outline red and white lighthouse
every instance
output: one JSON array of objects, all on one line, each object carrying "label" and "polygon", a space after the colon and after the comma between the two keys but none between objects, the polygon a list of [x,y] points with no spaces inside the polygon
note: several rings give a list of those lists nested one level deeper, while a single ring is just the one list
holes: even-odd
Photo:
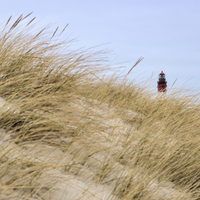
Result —
[{"label": "red and white lighthouse", "polygon": [[157,82],[158,84],[157,88],[158,86],[158,92],[166,92],[167,84],[164,72],[162,70],[161,73],[159,75],[159,81]]}]

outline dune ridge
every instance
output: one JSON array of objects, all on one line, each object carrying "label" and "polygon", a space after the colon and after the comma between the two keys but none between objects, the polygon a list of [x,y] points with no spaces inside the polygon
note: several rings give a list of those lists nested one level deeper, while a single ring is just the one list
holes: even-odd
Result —
[{"label": "dune ridge", "polygon": [[[25,17],[21,16],[13,22],[11,16],[0,31],[0,75],[0,172],[0,199],[22,199],[77,200],[82,199],[101,200],[166,199],[172,199],[191,200],[200,198],[200,175],[199,164],[200,140],[199,133],[200,127],[199,104],[194,96],[186,96],[180,93],[160,94],[153,98],[151,93],[146,88],[142,88],[128,80],[127,76],[121,79],[114,72],[112,76],[106,75],[109,69],[103,59],[102,52],[96,52],[90,53],[86,50],[69,51],[66,47],[69,41],[58,42],[57,31],[50,33],[45,27],[36,33],[33,25],[35,18],[31,18],[31,13]],[[140,58],[136,63],[140,62]]]}]

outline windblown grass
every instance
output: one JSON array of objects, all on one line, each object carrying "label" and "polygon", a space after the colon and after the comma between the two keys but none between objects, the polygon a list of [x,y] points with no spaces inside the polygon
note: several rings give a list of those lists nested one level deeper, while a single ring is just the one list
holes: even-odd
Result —
[{"label": "windblown grass", "polygon": [[[102,73],[106,74],[107,70],[101,63],[101,55],[97,53],[90,54],[85,51],[69,51],[65,49],[65,43],[55,41],[55,37],[58,33],[58,28],[50,35],[44,28],[32,35],[32,24],[35,18],[29,19],[30,15],[25,17],[21,16],[13,23],[10,17],[6,25],[1,27],[0,38],[0,94],[1,98],[0,117],[1,136],[0,145],[0,199],[127,199],[200,199],[200,139],[199,135],[200,127],[199,104],[195,103],[195,98],[164,94],[154,98],[146,89],[142,89],[136,85],[128,83],[126,79],[119,81],[117,76],[103,78]],[[136,64],[142,60],[140,58]]]}]

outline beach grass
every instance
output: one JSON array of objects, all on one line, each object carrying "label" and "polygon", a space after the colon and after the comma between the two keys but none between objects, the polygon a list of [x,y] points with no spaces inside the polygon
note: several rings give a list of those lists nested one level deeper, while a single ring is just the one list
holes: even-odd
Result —
[{"label": "beach grass", "polygon": [[[110,76],[109,66],[104,62],[102,52],[96,52],[90,53],[86,50],[71,50],[66,48],[69,41],[60,42],[56,37],[59,33],[57,28],[52,34],[47,28],[35,29],[33,25],[36,19],[30,15],[25,16],[21,15],[17,20],[12,21],[12,16],[0,29],[0,126],[1,130],[0,151],[0,199],[117,199],[121,200],[146,199],[200,199],[200,128],[199,101],[193,96],[188,97],[177,92],[173,94],[164,93],[154,96],[147,89],[130,82],[127,77],[119,79],[116,73]],[[136,63],[140,63],[141,57]]]}]

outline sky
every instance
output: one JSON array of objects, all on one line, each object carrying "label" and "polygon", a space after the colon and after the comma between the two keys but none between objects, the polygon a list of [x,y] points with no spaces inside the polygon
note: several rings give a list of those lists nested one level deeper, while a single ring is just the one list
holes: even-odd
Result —
[{"label": "sky", "polygon": [[[163,69],[168,83],[168,88],[178,88],[193,89],[200,93],[200,81],[199,77],[200,67],[200,0],[103,0],[16,0],[1,1],[0,16],[1,22],[7,21],[10,15],[16,18],[22,14],[26,14],[33,12],[32,16],[36,17],[39,21],[40,25],[52,24],[55,29],[57,26],[62,27],[69,23],[67,31],[71,38],[76,38],[75,48],[87,48],[99,45],[102,50],[108,51],[107,57],[111,65],[115,67],[119,67],[123,66],[125,75],[140,57],[144,58],[133,70],[129,75],[129,79],[137,81],[151,81],[150,86],[153,91],[157,91],[157,83],[158,75]],[[176,83],[173,85],[175,79]]]}]

